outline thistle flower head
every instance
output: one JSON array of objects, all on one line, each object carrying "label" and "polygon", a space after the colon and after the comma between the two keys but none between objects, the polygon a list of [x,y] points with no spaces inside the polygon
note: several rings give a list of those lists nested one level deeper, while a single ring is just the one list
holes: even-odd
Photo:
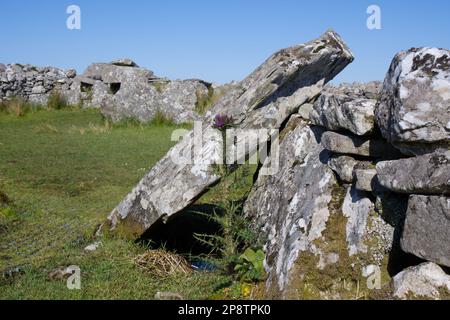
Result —
[{"label": "thistle flower head", "polygon": [[223,130],[231,126],[232,124],[232,118],[226,115],[217,114],[214,118],[214,120],[213,127],[220,130]]}]

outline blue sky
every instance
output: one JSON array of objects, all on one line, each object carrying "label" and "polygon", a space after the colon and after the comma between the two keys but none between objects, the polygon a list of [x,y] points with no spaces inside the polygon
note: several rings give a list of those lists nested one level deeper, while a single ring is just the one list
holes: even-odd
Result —
[{"label": "blue sky", "polygon": [[[392,58],[396,52],[412,47],[431,46],[450,48],[450,1],[446,0],[314,0],[271,0],[208,0],[177,1],[173,0],[156,1],[148,0],[107,1],[93,0],[25,0],[5,1],[0,1],[0,62],[7,63],[15,62],[57,66],[64,68],[74,68],[81,73],[91,62],[107,62],[120,57],[130,57],[140,65],[154,71],[158,75],[173,78],[199,78],[220,83],[242,79],[270,55],[278,49],[307,41],[317,37],[329,28],[335,29],[346,41],[356,56],[356,60],[336,78],[335,82],[346,81],[365,81],[383,79]],[[66,25],[66,9],[71,3],[81,7],[81,30],[67,30]],[[367,30],[367,6],[375,4],[381,7],[382,30]]]}]

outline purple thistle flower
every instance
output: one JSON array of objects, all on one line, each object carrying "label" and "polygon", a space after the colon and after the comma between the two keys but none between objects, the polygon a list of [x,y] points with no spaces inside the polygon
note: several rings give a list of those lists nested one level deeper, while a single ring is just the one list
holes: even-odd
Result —
[{"label": "purple thistle flower", "polygon": [[217,114],[214,119],[213,127],[220,130],[223,130],[232,125],[232,118],[226,115]]}]

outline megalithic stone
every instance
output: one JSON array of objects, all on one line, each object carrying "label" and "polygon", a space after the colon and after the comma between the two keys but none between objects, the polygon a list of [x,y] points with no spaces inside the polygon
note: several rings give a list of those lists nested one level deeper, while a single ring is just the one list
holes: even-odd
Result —
[{"label": "megalithic stone", "polygon": [[[234,126],[238,129],[279,129],[292,113],[296,112],[300,106],[318,95],[324,85],[355,59],[352,53],[337,33],[330,30],[314,41],[281,50],[271,56],[251,74],[226,93],[211,109],[206,115],[201,125],[196,124],[193,131],[186,134],[142,179],[132,191],[110,214],[108,218],[111,230],[120,230],[122,234],[132,238],[139,237],[154,223],[160,219],[165,219],[181,211],[191,204],[206,191],[208,187],[218,182],[220,178],[213,164],[219,164],[223,162],[222,134],[212,126],[212,119],[216,113],[232,117]],[[237,157],[248,155],[258,149],[254,144],[249,143],[248,150]]]}]

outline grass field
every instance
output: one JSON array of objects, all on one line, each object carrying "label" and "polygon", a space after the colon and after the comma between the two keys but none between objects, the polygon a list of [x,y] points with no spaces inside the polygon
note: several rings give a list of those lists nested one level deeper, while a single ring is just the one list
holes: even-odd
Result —
[{"label": "grass field", "polygon": [[[143,245],[120,239],[102,239],[102,245],[97,251],[89,253],[84,251],[84,247],[92,242],[93,233],[96,228],[148,170],[162,157],[173,144],[170,140],[171,133],[176,127],[168,124],[139,126],[135,124],[112,126],[102,118],[99,112],[94,110],[53,110],[28,113],[22,116],[0,113],[0,189],[4,198],[0,208],[0,299],[152,299],[157,291],[172,291],[180,293],[184,298],[205,299],[217,296],[240,298],[240,288],[233,286],[230,278],[217,272],[202,272],[189,275],[177,275],[162,279],[144,272],[134,264],[133,258],[147,250]],[[82,290],[67,290],[65,281],[49,279],[48,273],[58,267],[78,264],[82,272]],[[205,197],[214,198],[211,193]]]}]

